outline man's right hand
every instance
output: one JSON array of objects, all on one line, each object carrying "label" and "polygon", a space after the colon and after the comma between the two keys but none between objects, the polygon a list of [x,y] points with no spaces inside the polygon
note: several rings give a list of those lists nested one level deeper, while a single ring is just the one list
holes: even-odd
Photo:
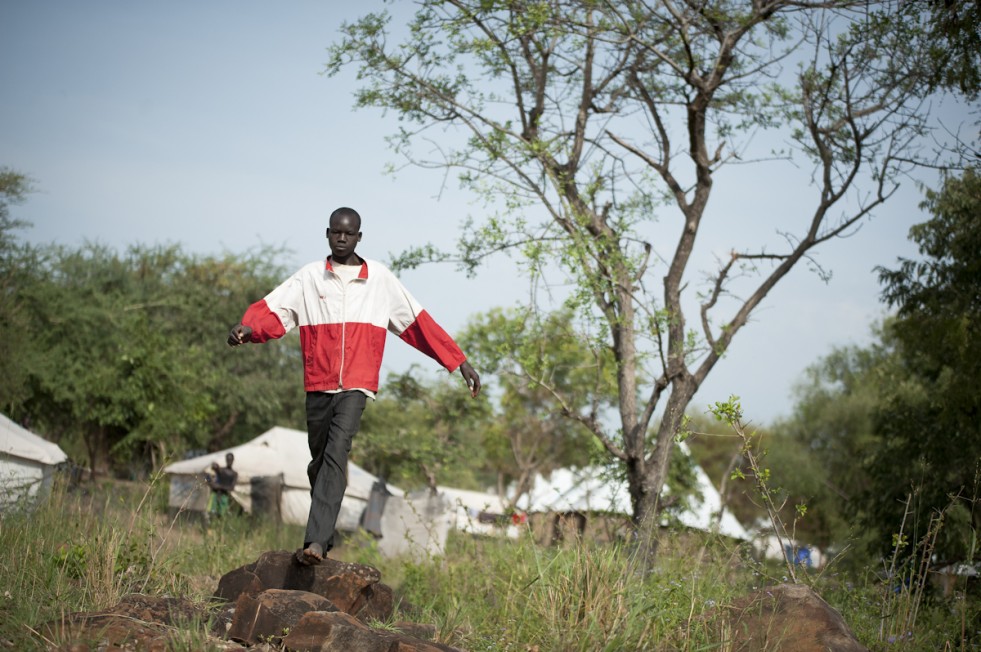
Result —
[{"label": "man's right hand", "polygon": [[252,331],[253,332],[251,328],[240,323],[231,328],[227,342],[231,346],[237,346],[251,340]]}]

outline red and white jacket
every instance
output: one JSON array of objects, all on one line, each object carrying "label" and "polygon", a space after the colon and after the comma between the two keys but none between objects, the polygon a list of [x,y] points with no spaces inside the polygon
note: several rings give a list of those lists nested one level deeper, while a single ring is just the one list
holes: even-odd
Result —
[{"label": "red and white jacket", "polygon": [[364,259],[357,278],[347,283],[334,272],[329,258],[306,265],[261,300],[251,305],[242,317],[242,323],[252,329],[251,342],[260,343],[283,336],[295,327],[299,327],[304,367],[304,384],[306,391],[333,391],[347,389],[377,391],[387,329],[452,372],[465,361],[465,356],[455,342],[426,312],[388,268],[378,262]]}]

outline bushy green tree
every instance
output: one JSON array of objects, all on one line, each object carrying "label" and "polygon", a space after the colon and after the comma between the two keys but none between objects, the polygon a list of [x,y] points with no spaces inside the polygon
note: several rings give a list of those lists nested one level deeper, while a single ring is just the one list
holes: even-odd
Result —
[{"label": "bushy green tree", "polygon": [[610,415],[616,399],[615,368],[610,352],[591,345],[586,336],[576,330],[576,321],[569,310],[546,314],[530,310],[495,309],[471,319],[459,338],[466,350],[492,379],[497,401],[494,418],[485,430],[485,446],[498,473],[499,486],[513,486],[512,500],[529,490],[535,475],[570,466],[580,467],[606,460],[592,434],[596,422]]},{"label": "bushy green tree", "polygon": [[11,207],[24,201],[31,190],[31,180],[24,175],[6,167],[0,167],[0,410],[10,414],[28,396],[27,367],[32,355],[32,343],[29,319],[18,295],[19,289],[28,283],[37,265],[37,251],[18,242],[15,231],[27,225],[24,221],[16,219],[11,212]]},{"label": "bushy green tree", "polygon": [[[453,383],[420,381],[415,370],[389,377],[377,401],[365,411],[363,431],[355,456],[369,470],[403,486],[444,484],[483,490],[492,487],[507,499],[514,500],[529,488],[534,475],[567,466],[585,466],[596,460],[598,449],[588,427],[567,417],[586,413],[599,420],[615,396],[610,359],[597,360],[575,331],[568,314],[541,315],[533,312],[496,309],[472,317],[457,339],[481,372],[491,399],[478,405],[460,398]],[[607,388],[604,395],[591,392],[604,375],[598,386]]]},{"label": "bushy green tree", "polygon": [[[974,0],[930,0],[926,43],[933,63],[935,85],[958,91],[975,100],[981,87],[981,4]],[[906,11],[922,12],[923,8],[914,2],[908,2],[901,8]]]},{"label": "bushy green tree", "polygon": [[15,407],[20,418],[69,449],[78,462],[85,460],[94,473],[144,473],[192,448],[218,448],[236,443],[278,423],[303,423],[289,417],[302,402],[299,363],[294,349],[274,346],[247,360],[228,349],[224,339],[228,327],[237,321],[244,306],[261,296],[283,272],[264,261],[276,259],[267,251],[239,258],[230,255],[221,259],[184,254],[178,246],[132,247],[123,254],[101,245],[87,244],[79,248],[45,247],[43,264],[31,271],[30,280],[17,287],[17,298],[29,320],[33,354],[21,363],[27,391]]},{"label": "bushy green tree", "polygon": [[773,426],[775,431],[784,433],[822,470],[814,479],[789,464],[774,464],[775,474],[792,495],[799,495],[810,505],[804,525],[818,543],[853,544],[875,556],[891,554],[897,542],[920,544],[933,517],[945,517],[935,548],[941,558],[962,559],[969,555],[981,524],[981,400],[976,389],[981,381],[981,332],[981,183],[975,170],[948,177],[941,189],[928,191],[923,207],[933,218],[912,228],[909,236],[919,245],[921,259],[900,259],[897,269],[879,268],[884,298],[898,312],[875,331],[872,345],[837,349],[809,369],[799,385],[793,417]]},{"label": "bushy green tree", "polygon": [[[921,25],[899,15],[895,3],[771,0],[764,2],[599,2],[572,0],[422,0],[399,41],[390,34],[386,14],[370,14],[347,26],[331,50],[329,74],[352,65],[363,82],[356,103],[394,112],[401,122],[394,149],[418,165],[456,170],[463,185],[488,201],[488,215],[465,226],[457,254],[445,254],[428,247],[409,252],[395,263],[409,266],[425,260],[458,260],[469,269],[502,250],[520,255],[532,274],[560,272],[572,294],[567,303],[613,356],[617,386],[616,419],[588,421],[575,414],[627,474],[636,522],[652,533],[676,433],[695,393],[771,289],[820,245],[851,230],[893,194],[898,176],[918,158],[915,141],[928,126],[922,99],[934,88]],[[717,245],[731,254],[697,284],[698,270],[691,269],[696,240],[704,230],[715,183],[730,163],[757,161],[774,153],[756,149],[760,129],[775,131],[793,152],[812,191],[775,215],[774,229],[784,237],[776,243]],[[743,191],[766,193],[771,177],[758,174],[759,185]],[[656,412],[661,414],[655,438],[647,437]],[[802,62],[794,75],[784,73],[788,61]]]},{"label": "bushy green tree", "polygon": [[981,397],[981,249],[981,177],[976,170],[967,170],[962,176],[949,176],[939,190],[929,190],[922,206],[933,218],[910,229],[910,238],[919,245],[920,260],[900,259],[897,269],[878,268],[885,301],[898,310],[894,326],[901,364],[894,380],[883,392],[875,416],[880,442],[869,463],[871,482],[865,497],[870,507],[868,522],[898,533],[906,496],[913,495],[911,522],[921,528],[908,539],[914,542],[933,515],[950,508],[949,523],[963,526],[947,528],[940,544],[945,556],[964,559],[976,542],[981,526]]},{"label": "bushy green tree", "polygon": [[494,476],[483,452],[486,439],[485,429],[493,422],[490,403],[486,401],[474,403],[467,394],[459,391],[459,384],[448,377],[426,382],[418,379],[418,369],[412,368],[405,373],[389,375],[378,397],[364,412],[362,424],[351,458],[370,472],[404,489],[434,488],[439,485],[478,490],[484,490],[494,482]]},{"label": "bushy green tree", "polygon": [[858,517],[870,484],[866,468],[881,441],[875,429],[874,418],[883,386],[893,381],[894,343],[888,325],[874,331],[875,341],[867,347],[850,346],[837,348],[807,369],[795,388],[795,408],[791,416],[773,425],[772,430],[787,441],[790,450],[778,455],[773,466],[778,483],[786,488],[793,501],[808,504],[807,517],[800,526],[813,543],[822,546],[839,546],[862,539],[868,533]]}]

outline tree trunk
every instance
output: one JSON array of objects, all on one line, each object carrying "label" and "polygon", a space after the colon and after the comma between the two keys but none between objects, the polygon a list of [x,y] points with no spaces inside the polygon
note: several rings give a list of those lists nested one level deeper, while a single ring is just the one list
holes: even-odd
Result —
[{"label": "tree trunk", "polygon": [[660,499],[660,491],[666,483],[675,438],[681,426],[685,411],[698,387],[689,375],[677,380],[668,399],[666,409],[659,426],[656,445],[635,479],[631,479],[631,487],[637,486],[639,490],[634,504],[638,560],[644,568],[649,568],[656,556],[659,531],[660,515],[663,503]]},{"label": "tree trunk", "polygon": [[101,426],[86,433],[84,438],[89,458],[89,465],[90,475],[93,480],[98,476],[104,476],[109,474],[110,468],[110,459],[108,438],[105,427]]}]

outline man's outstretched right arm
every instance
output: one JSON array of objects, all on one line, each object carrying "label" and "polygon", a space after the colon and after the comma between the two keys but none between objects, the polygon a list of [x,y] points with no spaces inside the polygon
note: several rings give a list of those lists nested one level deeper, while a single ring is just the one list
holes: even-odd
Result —
[{"label": "man's outstretched right arm", "polygon": [[249,306],[242,317],[240,322],[231,328],[227,342],[234,347],[244,343],[254,343],[259,344],[282,337],[289,331],[298,325],[298,313],[303,307],[303,278],[304,270],[300,270],[263,298]]}]

